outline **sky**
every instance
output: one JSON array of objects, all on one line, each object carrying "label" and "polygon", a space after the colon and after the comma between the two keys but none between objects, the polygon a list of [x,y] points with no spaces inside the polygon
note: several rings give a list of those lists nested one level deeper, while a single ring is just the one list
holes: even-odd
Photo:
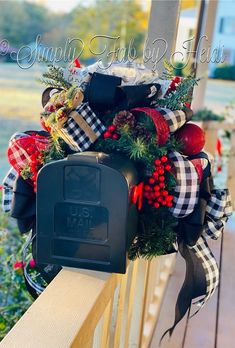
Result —
[{"label": "sky", "polygon": [[77,5],[82,3],[89,6],[90,3],[94,2],[94,0],[65,0],[67,1],[61,0],[63,1],[55,0],[27,0],[31,2],[31,3],[35,3],[44,5],[49,9],[55,12],[68,12],[72,10]]},{"label": "sky", "polygon": [[[34,3],[36,3],[44,5],[49,9],[55,12],[69,12],[75,7],[79,4],[83,4],[87,6],[91,5],[90,4],[95,2],[95,0],[26,0]],[[151,0],[143,0],[141,1],[140,1],[144,9],[147,5],[147,9]],[[106,1],[104,0],[103,0],[104,2]],[[124,0],[127,1],[129,0]],[[21,1],[23,0],[19,0]]]}]

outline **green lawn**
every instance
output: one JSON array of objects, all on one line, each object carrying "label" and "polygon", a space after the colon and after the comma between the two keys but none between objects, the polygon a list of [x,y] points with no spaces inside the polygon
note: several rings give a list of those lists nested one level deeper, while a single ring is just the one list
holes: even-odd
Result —
[{"label": "green lawn", "polygon": [[42,92],[45,87],[38,82],[37,79],[40,78],[42,70],[38,65],[36,65],[29,69],[21,69],[18,65],[14,64],[6,63],[0,63],[0,94],[2,103],[1,104],[0,117],[9,118],[28,120],[37,120],[42,109],[41,104],[41,96]]}]

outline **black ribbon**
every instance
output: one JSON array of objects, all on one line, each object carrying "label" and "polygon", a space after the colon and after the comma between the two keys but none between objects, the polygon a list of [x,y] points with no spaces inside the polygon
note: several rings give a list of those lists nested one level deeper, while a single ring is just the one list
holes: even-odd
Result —
[{"label": "black ribbon", "polygon": [[[146,84],[126,86],[121,86],[122,79],[116,76],[108,75],[97,73],[93,73],[91,80],[84,91],[85,101],[88,101],[90,106],[93,110],[99,114],[99,112],[107,112],[108,109],[113,112],[117,112],[121,110],[127,110],[135,107],[146,106],[150,106],[151,102],[156,99],[161,86],[155,83],[150,84]],[[153,94],[153,87],[156,90]]]},{"label": "black ribbon", "polygon": [[201,235],[203,231],[203,227],[205,222],[206,211],[207,203],[211,196],[211,178],[207,177],[201,182],[198,203],[192,213],[184,218],[180,218],[178,224],[178,229],[177,233],[181,236],[183,241],[188,245],[191,246],[195,245],[197,241]]},{"label": "black ribbon", "polygon": [[11,216],[17,220],[17,224],[20,232],[23,233],[29,232],[33,227],[35,223],[36,219],[36,196],[33,189],[33,186],[26,181],[20,176],[18,176],[14,184],[13,191],[13,198],[12,203]]},{"label": "black ribbon", "polygon": [[183,240],[179,240],[178,243],[179,247],[179,251],[181,255],[184,259],[186,264],[186,270],[185,279],[178,296],[175,308],[175,318],[173,326],[164,333],[161,338],[160,343],[167,334],[171,336],[176,326],[182,319],[190,308],[193,299],[203,295],[206,293],[206,284],[205,273],[202,265],[200,261],[196,256],[194,252],[187,247]]},{"label": "black ribbon", "polygon": [[175,310],[175,318],[173,326],[164,333],[160,341],[160,343],[167,333],[171,336],[175,327],[179,323],[190,308],[193,299],[206,294],[206,281],[205,272],[201,261],[189,247],[195,245],[203,231],[203,227],[205,223],[207,202],[211,197],[211,191],[213,188],[213,183],[211,175],[211,169],[207,154],[200,152],[199,154],[189,157],[190,160],[204,158],[208,160],[208,164],[203,171],[203,178],[200,187],[198,203],[192,213],[185,217],[178,220],[178,224],[176,229],[178,237],[179,252],[184,259],[186,264],[186,270],[185,279],[177,299]]}]

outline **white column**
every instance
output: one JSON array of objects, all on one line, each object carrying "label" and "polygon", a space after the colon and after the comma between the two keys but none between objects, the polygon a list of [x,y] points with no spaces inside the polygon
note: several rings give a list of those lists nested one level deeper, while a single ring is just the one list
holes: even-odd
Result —
[{"label": "white column", "polygon": [[[206,61],[206,56],[209,51],[212,42],[215,23],[216,14],[218,1],[216,0],[208,0],[203,19],[203,24],[201,30],[199,45],[198,50],[197,63],[196,76],[203,79],[200,81],[198,86],[194,88],[192,107],[193,110],[195,111],[203,107],[208,75],[208,66],[209,64],[207,59]],[[201,53],[206,52],[203,54]]]},{"label": "white column", "polygon": [[178,27],[178,23],[180,7],[180,0],[152,0],[150,16],[145,50],[144,51],[144,62],[146,67],[154,70],[158,70],[160,75],[164,69],[163,62],[165,58],[169,60],[172,53],[175,47],[175,45]]}]

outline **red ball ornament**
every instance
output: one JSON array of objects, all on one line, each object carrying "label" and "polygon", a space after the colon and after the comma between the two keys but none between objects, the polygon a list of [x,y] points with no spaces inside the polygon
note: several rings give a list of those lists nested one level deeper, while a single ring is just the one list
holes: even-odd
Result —
[{"label": "red ball ornament", "polygon": [[166,190],[164,190],[161,192],[163,196],[168,196],[168,191]]},{"label": "red ball ornament", "polygon": [[108,126],[107,130],[111,133],[112,133],[116,130],[116,126],[115,125],[112,125]]},{"label": "red ball ornament", "polygon": [[103,138],[106,139],[113,137],[111,136],[113,135],[109,132],[107,131],[103,134]]},{"label": "red ball ornament", "polygon": [[179,129],[175,134],[176,139],[182,143],[183,144],[182,153],[188,156],[197,154],[198,153],[202,150],[205,144],[205,132],[198,126],[194,124],[188,123]]},{"label": "red ball ornament", "polygon": [[157,160],[154,161],[156,162],[154,162],[156,166],[158,166],[162,163],[161,162],[158,158]]},{"label": "red ball ornament", "polygon": [[169,171],[171,170],[171,166],[170,165],[166,165],[165,168],[168,172]]},{"label": "red ball ornament", "polygon": [[145,191],[150,191],[151,189],[152,188],[148,185],[145,185],[144,188]]},{"label": "red ball ornament", "polygon": [[112,136],[113,141],[114,140],[118,140],[119,139],[119,135],[116,133],[115,132]]},{"label": "red ball ornament", "polygon": [[168,157],[166,156],[162,156],[161,158],[161,162],[164,163],[166,163],[168,161]]},{"label": "red ball ornament", "polygon": [[158,179],[158,175],[159,176],[157,172],[154,172],[153,175],[154,179]]},{"label": "red ball ornament", "polygon": [[144,197],[148,199],[150,198],[150,193],[148,192],[144,192]]}]

